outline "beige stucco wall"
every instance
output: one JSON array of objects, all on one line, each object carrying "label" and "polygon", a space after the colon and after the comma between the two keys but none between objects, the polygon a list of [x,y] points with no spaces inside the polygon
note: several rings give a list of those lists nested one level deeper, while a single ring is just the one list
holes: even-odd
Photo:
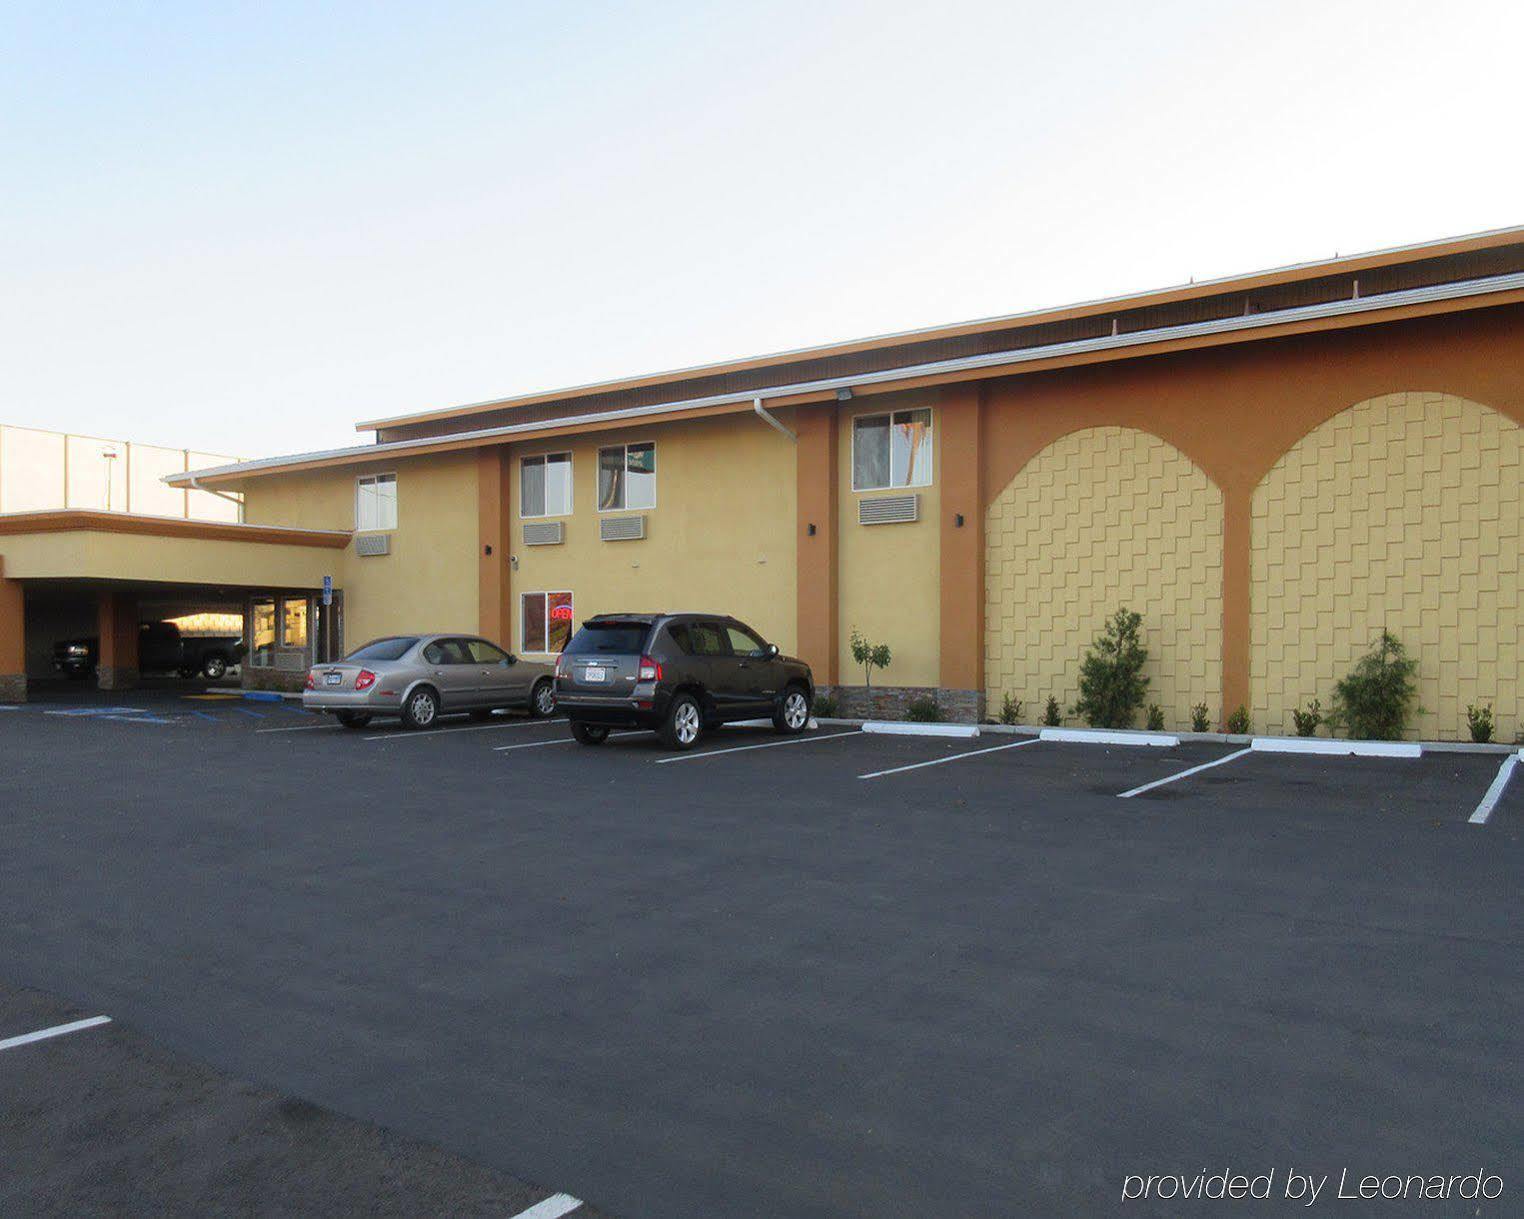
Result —
[{"label": "beige stucco wall", "polygon": [[[571,441],[556,439],[513,446],[510,466],[511,554],[518,558],[518,570],[510,570],[512,650],[520,650],[522,593],[572,591],[576,623],[600,612],[702,610],[728,613],[748,623],[789,654],[796,649],[796,487],[794,442],[749,414],[605,432]],[[568,516],[532,518],[565,522],[565,541],[559,545],[525,547],[520,513],[520,458],[536,454],[571,451],[573,512]],[[597,449],[604,445],[650,442],[656,445],[656,507],[601,515],[597,510]],[[601,516],[645,515],[645,539],[604,543],[598,536]]]},{"label": "beige stucco wall", "polygon": [[1035,723],[1050,695],[1057,697],[1065,717],[1078,696],[1078,677],[1083,654],[1115,610],[1123,606],[1142,614],[1150,684],[1146,701],[1162,706],[1167,728],[1189,728],[1191,706],[1205,701],[1216,723],[1221,694],[1223,496],[1200,469],[1174,447],[1143,431],[1117,427],[1092,427],[1068,434],[1039,452],[991,503],[986,516],[986,693],[991,715],[998,712],[1006,692],[1024,701],[1024,719]]},{"label": "beige stucco wall", "polygon": [[358,557],[353,548],[326,552],[336,587],[345,590],[345,644],[352,648],[375,636],[404,631],[443,630],[475,633],[478,627],[478,516],[476,460],[473,452],[443,454],[364,466],[350,466],[253,479],[246,485],[245,514],[247,523],[322,529],[353,529],[355,524],[355,482],[365,474],[396,472],[398,489],[398,523],[388,556]]},{"label": "beige stucco wall", "polygon": [[1521,459],[1524,429],[1489,408],[1452,395],[1412,392],[1391,394],[1354,405],[1312,431],[1279,460],[1255,491],[1252,516],[1251,683],[1256,726],[1272,732],[1291,731],[1290,709],[1316,697],[1329,708],[1335,684],[1386,628],[1398,636],[1419,662],[1419,701],[1425,711],[1413,723],[1411,735],[1431,739],[1468,738],[1465,715],[1468,703],[1495,703],[1499,740],[1512,740],[1520,725],[1521,662],[1519,586]]},{"label": "beige stucco wall", "polygon": [[147,536],[99,530],[11,535],[0,538],[0,553],[3,557],[7,579],[96,579],[198,584],[241,584],[275,588],[309,588],[320,586],[323,573],[332,571],[344,552],[331,549],[260,542]]},{"label": "beige stucco wall", "polygon": [[[886,670],[873,672],[872,683],[887,686],[938,686],[940,665],[940,516],[943,449],[935,393],[876,396],[838,414],[838,515],[839,675],[843,685],[862,685],[864,669],[851,658],[850,639],[855,627],[872,642],[889,644],[894,660]],[[931,407],[934,454],[931,486],[855,493],[852,488],[853,420],[858,416]],[[858,503],[861,499],[909,492],[920,494],[919,520],[910,523],[863,526],[858,523]]]}]

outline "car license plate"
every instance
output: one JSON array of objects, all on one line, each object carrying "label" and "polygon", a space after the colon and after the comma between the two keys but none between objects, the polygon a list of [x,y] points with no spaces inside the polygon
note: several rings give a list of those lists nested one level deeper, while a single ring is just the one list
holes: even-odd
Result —
[{"label": "car license plate", "polygon": [[325,684],[330,685],[338,685],[342,683],[342,673],[338,672],[330,672],[325,675]]},{"label": "car license plate", "polygon": [[607,679],[607,672],[604,667],[592,666],[588,666],[584,671],[583,677],[585,682],[592,683],[604,683]]}]

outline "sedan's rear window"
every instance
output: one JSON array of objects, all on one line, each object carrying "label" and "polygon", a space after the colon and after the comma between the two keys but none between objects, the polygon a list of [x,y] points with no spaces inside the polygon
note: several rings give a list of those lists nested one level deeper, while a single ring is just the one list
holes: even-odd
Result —
[{"label": "sedan's rear window", "polygon": [[348,655],[346,660],[371,660],[375,661],[398,660],[417,644],[419,637],[389,637],[370,642]]},{"label": "sedan's rear window", "polygon": [[650,629],[646,623],[611,623],[586,623],[576,634],[565,650],[570,654],[640,654]]}]

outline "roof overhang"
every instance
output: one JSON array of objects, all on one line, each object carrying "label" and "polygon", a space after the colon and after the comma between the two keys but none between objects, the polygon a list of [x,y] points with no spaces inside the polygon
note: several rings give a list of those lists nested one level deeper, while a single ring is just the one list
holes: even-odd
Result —
[{"label": "roof overhang", "polygon": [[20,513],[0,516],[0,537],[30,534],[88,532],[202,540],[250,542],[305,547],[341,549],[348,545],[352,534],[346,531],[313,530],[117,513],[95,510],[68,509]]},{"label": "roof overhang", "polygon": [[231,484],[257,477],[337,466],[383,462],[504,443],[522,437],[549,438],[564,435],[593,433],[647,421],[664,423],[754,410],[756,402],[782,408],[831,400],[843,389],[859,396],[983,378],[1008,376],[1078,365],[1417,318],[1441,313],[1524,302],[1524,272],[1319,303],[1313,305],[984,354],[809,382],[783,383],[761,389],[449,434],[262,459],[168,476],[163,480],[173,486]]}]

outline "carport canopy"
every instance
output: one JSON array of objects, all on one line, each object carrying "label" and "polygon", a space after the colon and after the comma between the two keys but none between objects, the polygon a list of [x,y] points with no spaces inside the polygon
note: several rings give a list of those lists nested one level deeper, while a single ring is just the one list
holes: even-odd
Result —
[{"label": "carport canopy", "polygon": [[349,545],[350,533],[140,516],[97,511],[63,510],[0,516],[0,701],[25,701],[27,688],[26,605],[28,596],[57,598],[71,593],[95,605],[101,685],[110,688],[136,680],[137,606],[143,600],[240,597],[263,592],[318,591],[335,566],[335,552]]}]

